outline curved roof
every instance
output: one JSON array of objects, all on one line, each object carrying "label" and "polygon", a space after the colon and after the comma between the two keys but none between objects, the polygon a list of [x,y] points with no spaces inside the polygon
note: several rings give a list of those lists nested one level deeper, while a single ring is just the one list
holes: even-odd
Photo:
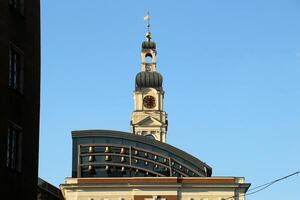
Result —
[{"label": "curved roof", "polygon": [[73,145],[73,177],[91,177],[124,176],[128,177],[133,176],[177,176],[188,177],[211,176],[212,172],[212,168],[203,162],[191,155],[175,147],[165,143],[142,136],[134,135],[131,133],[108,130],[83,130],[81,131],[72,131]]},{"label": "curved roof", "polygon": [[136,76],[135,82],[136,86],[136,88],[146,88],[148,87],[157,88],[155,89],[160,90],[162,87],[163,78],[161,74],[157,72],[149,72],[141,71],[143,72],[139,72]]},{"label": "curved roof", "polygon": [[144,41],[142,44],[142,49],[156,49],[156,43],[152,41]]}]

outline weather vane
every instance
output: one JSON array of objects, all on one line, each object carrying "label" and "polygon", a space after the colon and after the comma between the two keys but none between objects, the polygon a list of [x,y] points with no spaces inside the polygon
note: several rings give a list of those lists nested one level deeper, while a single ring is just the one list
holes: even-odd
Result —
[{"label": "weather vane", "polygon": [[148,11],[146,16],[144,16],[144,20],[147,21],[147,31],[146,36],[148,39],[149,42],[151,38],[150,27],[150,16],[149,11]]},{"label": "weather vane", "polygon": [[150,32],[150,16],[149,11],[148,11],[146,16],[144,16],[144,20],[147,21],[147,31]]}]

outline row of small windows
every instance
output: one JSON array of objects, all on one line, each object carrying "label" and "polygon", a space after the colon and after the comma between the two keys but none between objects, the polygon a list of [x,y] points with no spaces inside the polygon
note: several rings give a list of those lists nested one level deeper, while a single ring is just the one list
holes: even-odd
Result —
[{"label": "row of small windows", "polygon": [[[101,198],[101,200],[111,200],[108,198]],[[92,198],[88,198],[88,200],[97,200],[93,198]],[[125,198],[119,198],[119,200],[125,200]],[[131,198],[128,199],[131,200]]]},{"label": "row of small windows", "polygon": [[80,160],[79,164],[80,168],[79,176],[84,177],[89,177],[96,176],[100,177],[113,176],[130,176],[128,177],[135,176],[172,176],[198,176],[193,169],[183,165],[174,159],[170,158],[164,156],[149,152],[143,149],[137,149],[134,147],[115,146],[107,146],[98,145],[94,146],[80,146],[78,158]]},{"label": "row of small windows", "polygon": [[[224,200],[226,199],[221,197],[215,198],[199,198],[201,199],[197,198],[194,198],[190,197],[192,198],[188,198],[188,200]],[[166,198],[158,196],[154,196],[151,198],[144,198],[144,200],[166,200],[169,198]],[[110,200],[112,199],[106,198],[100,198],[100,200]],[[88,198],[88,200],[97,200],[93,198],[92,198]],[[125,198],[119,198],[119,200],[125,200]]]},{"label": "row of small windows", "polygon": [[[151,198],[144,198],[144,200],[167,200],[167,198],[163,198],[159,196],[154,196]],[[112,199],[106,198],[100,198],[100,200],[110,200]],[[97,200],[93,198],[92,198],[88,198],[88,200]],[[125,200],[125,198],[121,198],[123,197],[119,198],[119,200]],[[128,198],[128,200],[133,200],[130,198]]]},{"label": "row of small windows", "polygon": [[10,122],[7,130],[7,134],[6,151],[6,165],[9,169],[20,172],[21,171],[21,167],[22,145],[22,133],[21,135],[22,130],[21,128],[14,124]]},{"label": "row of small windows", "polygon": [[[201,199],[190,197],[192,198],[188,198],[188,200],[224,200],[226,199],[222,197],[214,198],[199,198]],[[229,200],[233,200],[234,199],[226,198]]]}]

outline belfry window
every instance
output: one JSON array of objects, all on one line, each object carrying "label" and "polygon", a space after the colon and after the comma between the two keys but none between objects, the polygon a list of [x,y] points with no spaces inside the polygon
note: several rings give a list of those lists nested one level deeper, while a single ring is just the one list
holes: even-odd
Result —
[{"label": "belfry window", "polygon": [[147,55],[146,53],[145,59],[147,64],[151,64],[152,62],[152,56],[149,52]]}]

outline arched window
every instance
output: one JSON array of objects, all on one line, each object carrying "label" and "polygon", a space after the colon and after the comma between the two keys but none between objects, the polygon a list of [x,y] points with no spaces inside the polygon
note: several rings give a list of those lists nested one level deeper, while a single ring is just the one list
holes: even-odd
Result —
[{"label": "arched window", "polygon": [[155,137],[151,134],[146,135],[147,138],[155,140]]},{"label": "arched window", "polygon": [[152,55],[149,53],[145,55],[146,64],[147,63],[149,64],[152,63]]}]

